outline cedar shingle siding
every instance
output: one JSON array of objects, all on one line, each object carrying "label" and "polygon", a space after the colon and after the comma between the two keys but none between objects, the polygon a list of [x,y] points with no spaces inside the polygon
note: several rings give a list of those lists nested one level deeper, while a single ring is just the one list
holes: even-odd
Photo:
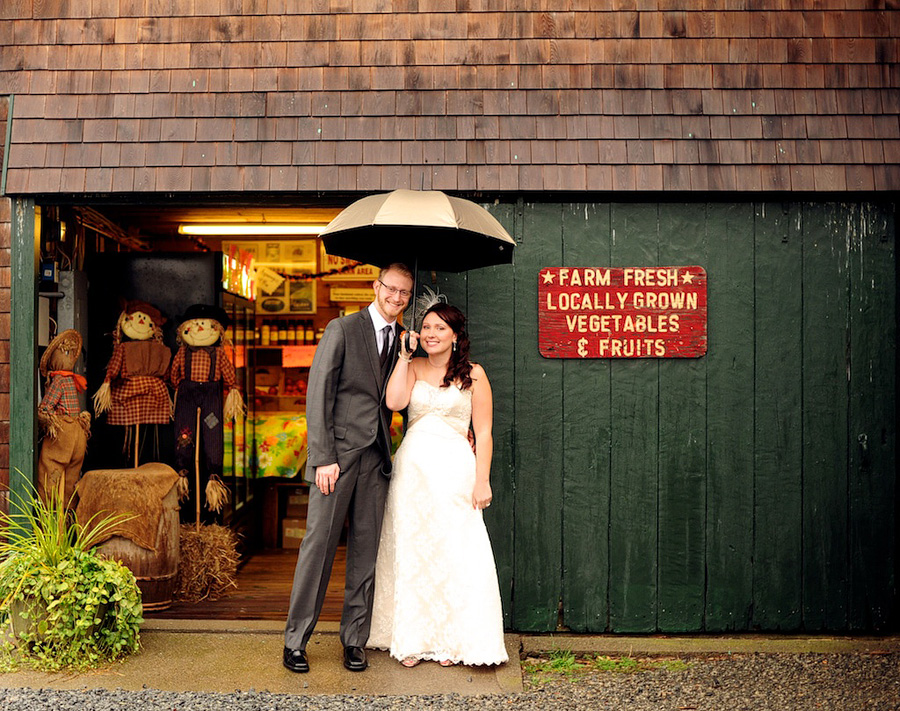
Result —
[{"label": "cedar shingle siding", "polygon": [[630,0],[619,10],[592,10],[591,0],[471,0],[325,0],[312,4],[273,0],[211,3],[144,0],[7,0],[0,5],[0,94],[16,94],[6,190],[9,194],[218,191],[372,191],[405,187],[459,191],[886,191],[900,186],[899,15],[894,0]]}]

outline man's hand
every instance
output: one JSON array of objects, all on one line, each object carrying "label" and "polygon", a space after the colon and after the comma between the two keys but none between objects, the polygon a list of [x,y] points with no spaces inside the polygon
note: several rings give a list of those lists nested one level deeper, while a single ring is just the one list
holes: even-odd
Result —
[{"label": "man's hand", "polygon": [[334,491],[337,480],[340,474],[340,468],[338,463],[321,466],[316,467],[316,485],[323,495],[328,495]]}]

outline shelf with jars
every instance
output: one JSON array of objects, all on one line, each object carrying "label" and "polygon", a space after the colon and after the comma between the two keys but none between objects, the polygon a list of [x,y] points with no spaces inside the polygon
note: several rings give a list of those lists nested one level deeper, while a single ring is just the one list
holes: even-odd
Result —
[{"label": "shelf with jars", "polygon": [[305,408],[308,373],[315,351],[316,344],[324,329],[317,331],[315,321],[311,319],[260,317],[256,321],[255,331],[252,335],[255,345],[252,362],[255,379],[255,404],[257,412],[302,412]]},{"label": "shelf with jars", "polygon": [[262,348],[307,345],[315,345],[321,337],[325,327],[317,329],[313,320],[302,320],[294,318],[258,318],[254,336],[257,346]]}]

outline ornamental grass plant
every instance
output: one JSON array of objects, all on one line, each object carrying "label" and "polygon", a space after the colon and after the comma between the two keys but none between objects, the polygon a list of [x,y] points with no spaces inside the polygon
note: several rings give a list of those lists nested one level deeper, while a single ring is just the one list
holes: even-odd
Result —
[{"label": "ornamental grass plant", "polygon": [[32,490],[33,498],[26,501],[14,495],[10,498],[10,513],[0,513],[0,608],[0,625],[6,634],[0,653],[0,671],[10,671],[21,665],[47,671],[94,668],[122,658],[140,649],[139,628],[143,621],[140,590],[131,571],[119,562],[102,556],[92,549],[116,526],[134,517],[127,515],[96,516],[82,525],[76,522],[57,494],[43,503]]}]

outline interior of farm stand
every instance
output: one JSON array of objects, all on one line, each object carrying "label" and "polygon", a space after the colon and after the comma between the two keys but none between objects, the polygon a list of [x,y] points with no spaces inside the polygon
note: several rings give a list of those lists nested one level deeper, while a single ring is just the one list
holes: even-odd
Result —
[{"label": "interior of farm stand", "polygon": [[[285,619],[298,547],[305,531],[308,488],[302,477],[306,456],[306,382],[316,345],[330,319],[365,307],[371,299],[376,268],[327,255],[317,235],[344,204],[277,205],[39,204],[35,227],[40,239],[38,358],[55,334],[74,327],[84,337],[83,366],[88,385],[81,408],[93,411],[91,397],[103,382],[113,350],[113,336],[124,302],[138,300],[151,304],[163,314],[163,341],[176,354],[175,330],[187,308],[195,303],[224,307],[231,321],[226,336],[247,413],[225,424],[223,478],[231,497],[220,515],[201,514],[203,523],[220,523],[235,532],[241,559],[236,590],[217,601],[174,602],[166,609],[146,613],[157,617]],[[126,468],[158,461],[174,467],[175,436],[173,424],[144,424],[134,428],[111,425],[103,414],[94,418],[83,471]],[[321,619],[339,619],[343,587],[343,537]],[[193,500],[180,505],[181,523],[196,521]],[[401,422],[392,426],[392,436],[399,441]]]}]

